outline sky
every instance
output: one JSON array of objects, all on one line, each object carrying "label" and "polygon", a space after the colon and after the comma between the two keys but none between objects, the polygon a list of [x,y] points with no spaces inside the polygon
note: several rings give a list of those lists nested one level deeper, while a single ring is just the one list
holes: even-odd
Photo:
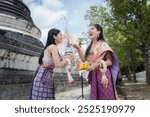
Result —
[{"label": "sky", "polygon": [[105,5],[104,0],[23,0],[23,2],[27,5],[31,12],[31,16],[33,20],[35,25],[40,29],[42,33],[42,37],[40,39],[43,43],[44,44],[45,44],[47,37],[47,32],[52,28],[57,28],[61,30],[62,32],[66,29],[70,32],[71,32],[74,37],[78,38],[83,36],[82,33],[82,32],[86,32],[88,31],[88,27],[89,21],[86,21],[84,18],[86,11],[87,10],[91,7],[89,6],[98,5]]}]

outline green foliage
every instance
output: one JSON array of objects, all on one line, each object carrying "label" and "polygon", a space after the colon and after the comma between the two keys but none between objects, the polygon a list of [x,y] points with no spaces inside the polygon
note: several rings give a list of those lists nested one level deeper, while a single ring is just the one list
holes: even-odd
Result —
[{"label": "green foliage", "polygon": [[90,24],[98,23],[99,24],[105,26],[106,24],[105,25],[106,21],[104,20],[107,20],[108,15],[106,11],[107,9],[105,7],[97,6],[91,6],[89,11],[88,9],[86,12],[85,19],[90,21]]},{"label": "green foliage", "polygon": [[134,69],[143,64],[144,61],[143,56],[144,51],[143,51],[145,47],[150,47],[150,19],[150,7],[148,4],[148,0],[106,0],[109,6],[109,7],[105,8],[101,6],[91,6],[89,10],[86,12],[85,19],[90,21],[90,24],[97,23],[103,26],[105,35],[107,41],[110,45],[115,51],[120,61],[120,64],[122,69],[128,66],[129,64]]}]

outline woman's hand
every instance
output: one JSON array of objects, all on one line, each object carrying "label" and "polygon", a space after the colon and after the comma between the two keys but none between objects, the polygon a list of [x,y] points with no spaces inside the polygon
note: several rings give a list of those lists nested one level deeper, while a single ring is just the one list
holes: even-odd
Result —
[{"label": "woman's hand", "polygon": [[80,50],[80,46],[77,44],[72,44],[72,45],[75,49]]},{"label": "woman's hand", "polygon": [[72,44],[72,46],[76,49],[77,49],[79,55],[81,60],[83,61],[81,62],[85,62],[86,61],[84,57],[84,50],[77,44]]},{"label": "woman's hand", "polygon": [[92,63],[91,66],[86,70],[89,71],[95,70],[101,68],[102,68],[102,67],[101,63],[99,63],[95,62],[97,63]]},{"label": "woman's hand", "polygon": [[108,86],[108,80],[106,76],[107,75],[103,75],[102,73],[102,78],[101,82],[103,85],[103,86],[107,88]]},{"label": "woman's hand", "polygon": [[97,65],[94,63],[90,64],[92,65],[87,69],[87,71],[91,71],[96,69]]}]

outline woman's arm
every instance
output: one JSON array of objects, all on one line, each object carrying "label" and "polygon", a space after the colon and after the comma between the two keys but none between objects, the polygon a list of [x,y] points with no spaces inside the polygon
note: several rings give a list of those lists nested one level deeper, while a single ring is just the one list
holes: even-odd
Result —
[{"label": "woman's arm", "polygon": [[75,44],[73,44],[73,47],[77,49],[80,59],[81,57],[82,62],[85,62],[84,51],[79,45]]},{"label": "woman's arm", "polygon": [[[112,52],[108,51],[105,56],[105,60],[104,60],[106,63],[107,67],[111,66],[113,63],[112,62],[112,58],[111,53]],[[87,70],[89,71],[94,70],[98,68],[101,68],[102,66],[99,60],[95,62],[91,64],[91,65]]]},{"label": "woman's arm", "polygon": [[112,64],[112,56],[110,51],[108,51],[107,53],[106,51],[105,60],[107,67],[112,66],[113,62]]},{"label": "woman's arm", "polygon": [[63,67],[68,63],[67,59],[63,59],[61,62],[60,57],[58,53],[58,49],[56,45],[51,45],[49,48],[50,53],[52,53],[53,60],[55,65],[55,67]]}]

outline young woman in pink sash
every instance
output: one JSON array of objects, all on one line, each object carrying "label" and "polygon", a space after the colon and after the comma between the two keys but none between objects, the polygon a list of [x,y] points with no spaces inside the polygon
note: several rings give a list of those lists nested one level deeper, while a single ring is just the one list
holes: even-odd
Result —
[{"label": "young woman in pink sash", "polygon": [[92,64],[91,65],[87,70],[89,71],[88,79],[88,83],[91,85],[90,90],[90,99],[93,100],[116,100],[117,98],[116,92],[116,88],[115,86],[118,72],[119,68],[119,64],[114,52],[113,51],[110,47],[105,41],[103,35],[103,31],[102,27],[98,24],[93,24],[95,25],[92,25],[89,31],[89,35],[92,40],[85,53],[83,51],[77,44],[72,45],[78,50],[79,55],[83,62],[88,61]]}]

